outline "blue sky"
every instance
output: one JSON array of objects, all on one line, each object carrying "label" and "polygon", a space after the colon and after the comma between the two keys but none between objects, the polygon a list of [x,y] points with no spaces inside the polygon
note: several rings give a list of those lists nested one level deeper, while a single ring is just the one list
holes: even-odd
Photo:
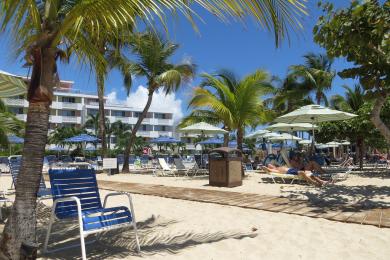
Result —
[{"label": "blue sky", "polygon": [[[317,1],[309,1],[307,4],[309,15],[303,19],[304,29],[299,35],[293,34],[289,44],[286,40],[280,48],[276,49],[272,34],[262,29],[250,20],[244,25],[240,23],[231,22],[227,24],[219,21],[213,16],[204,11],[199,9],[198,13],[206,23],[198,22],[200,35],[193,30],[189,22],[180,16],[173,19],[169,23],[169,39],[180,44],[180,48],[172,60],[177,63],[185,59],[191,59],[198,67],[198,73],[207,72],[211,73],[222,68],[231,69],[241,76],[252,72],[257,69],[264,69],[282,78],[285,76],[290,65],[303,63],[302,55],[308,52],[320,53],[324,51],[312,41],[312,29],[322,11],[317,8]],[[60,64],[59,69],[61,79],[75,81],[74,88],[90,92],[96,92],[96,86],[93,75],[87,70],[74,62],[70,64]],[[26,74],[26,70],[21,68],[21,62],[15,62],[11,52],[12,44],[2,35],[0,39],[0,69],[13,73]],[[122,79],[118,72],[114,71],[109,74],[106,85],[106,94],[111,94],[113,98],[125,100],[126,96],[122,86]],[[180,113],[187,114],[187,102],[191,94],[191,86],[185,86],[174,97],[170,97],[170,101],[176,101],[174,105],[181,108]],[[137,87],[144,84],[144,80],[139,78],[135,80],[132,96],[127,102],[129,104],[136,100],[138,106],[141,102],[137,95],[141,93]],[[341,85],[346,84],[353,85],[352,80],[342,80],[337,76],[333,83],[333,89],[327,94],[342,93]],[[339,70],[348,67],[347,61],[339,59],[334,62],[334,69]],[[341,7],[348,5],[349,1],[334,0],[335,7]],[[200,80],[198,75],[190,85],[196,86]],[[159,98],[164,98],[160,94]]]}]

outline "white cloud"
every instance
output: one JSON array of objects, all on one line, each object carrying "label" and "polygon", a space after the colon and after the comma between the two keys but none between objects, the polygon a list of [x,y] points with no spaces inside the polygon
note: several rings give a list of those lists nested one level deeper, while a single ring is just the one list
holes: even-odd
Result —
[{"label": "white cloud", "polygon": [[[154,111],[170,112],[173,113],[173,118],[175,122],[179,121],[183,116],[182,105],[182,101],[178,96],[177,98],[175,92],[167,95],[160,91],[154,93],[153,98],[152,104],[150,109]],[[131,93],[125,100],[121,100],[117,98],[117,93],[115,90],[107,95],[108,103],[122,103],[130,107],[140,108],[143,109],[146,104],[148,96],[148,91],[146,87],[139,85],[136,91]]]}]

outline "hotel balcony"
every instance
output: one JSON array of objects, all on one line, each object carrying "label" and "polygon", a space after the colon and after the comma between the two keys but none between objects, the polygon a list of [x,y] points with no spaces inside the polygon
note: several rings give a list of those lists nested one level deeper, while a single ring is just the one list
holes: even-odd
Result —
[{"label": "hotel balcony", "polygon": [[77,124],[81,124],[81,117],[71,116],[57,116],[51,115],[49,119],[51,123],[68,123]]},{"label": "hotel balcony", "polygon": [[28,101],[24,99],[8,98],[3,98],[3,100],[5,104],[5,105],[10,106],[24,107],[28,107]]},{"label": "hotel balcony", "polygon": [[27,121],[27,114],[18,114],[17,113],[16,118],[25,122]]},{"label": "hotel balcony", "polygon": [[82,110],[83,108],[83,104],[81,103],[74,103],[60,102],[56,102],[56,101],[52,103],[51,108],[54,109],[65,109],[78,110]]}]

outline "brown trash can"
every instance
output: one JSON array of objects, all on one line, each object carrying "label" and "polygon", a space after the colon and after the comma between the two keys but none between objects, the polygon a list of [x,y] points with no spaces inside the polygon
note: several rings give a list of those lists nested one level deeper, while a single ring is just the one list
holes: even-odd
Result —
[{"label": "brown trash can", "polygon": [[242,176],[243,172],[242,161],[242,154],[240,150],[227,147],[222,147],[211,150],[209,154],[209,185],[213,186],[226,187],[234,187],[242,185]]}]

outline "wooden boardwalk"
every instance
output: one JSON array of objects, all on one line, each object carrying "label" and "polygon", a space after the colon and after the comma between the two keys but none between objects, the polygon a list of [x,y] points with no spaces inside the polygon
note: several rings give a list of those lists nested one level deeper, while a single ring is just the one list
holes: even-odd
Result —
[{"label": "wooden boardwalk", "polygon": [[169,198],[225,205],[276,212],[299,215],[316,218],[322,218],[334,221],[360,224],[373,225],[382,228],[390,228],[390,208],[368,208],[361,205],[355,204],[339,207],[333,207],[330,205],[316,204],[310,203],[305,200],[298,200],[282,197],[245,193],[200,189],[167,186],[146,184],[106,181],[98,181],[100,188],[111,190],[128,192],[136,194],[148,195]]}]

